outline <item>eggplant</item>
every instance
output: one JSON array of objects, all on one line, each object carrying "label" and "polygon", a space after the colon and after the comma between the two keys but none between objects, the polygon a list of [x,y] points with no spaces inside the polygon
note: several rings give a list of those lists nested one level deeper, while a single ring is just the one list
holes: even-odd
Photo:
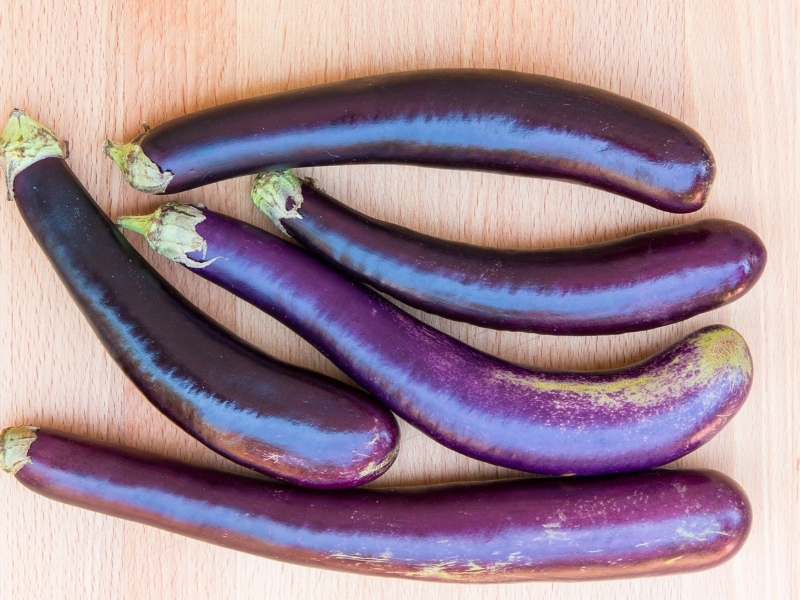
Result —
[{"label": "eggplant", "polygon": [[22,217],[105,348],[129,378],[158,409],[189,434],[232,461],[270,476],[301,485],[328,488],[356,486],[375,479],[389,467],[397,454],[399,432],[396,419],[386,408],[362,391],[322,375],[278,361],[239,338],[190,304],[141,257],[103,212],[68,167],[55,134],[17,110],[11,116],[0,143],[9,188]]},{"label": "eggplant", "polygon": [[195,466],[120,446],[48,429],[15,426],[0,433],[0,465],[32,491],[58,501],[156,527],[240,551],[296,564],[373,575],[468,583],[516,582],[530,580],[591,580],[681,573],[714,567],[733,556],[745,542],[751,523],[751,509],[746,495],[736,483],[720,473],[708,470],[662,470],[589,478],[532,478],[400,488],[325,491],[304,489]]},{"label": "eggplant", "polygon": [[706,143],[694,130],[667,114],[640,103],[600,89],[545,76],[498,70],[468,69],[444,69],[392,73],[325,84],[225,104],[180,117],[148,130],[128,144],[106,144],[106,150],[136,189],[153,193],[175,193],[235,176],[299,167],[349,164],[392,163],[476,170],[559,179],[596,187],[666,211],[682,213],[698,210],[704,204],[715,175],[715,161]]},{"label": "eggplant", "polygon": [[709,440],[742,407],[752,383],[752,360],[745,340],[733,329],[721,325],[702,329],[646,360],[626,368],[597,372],[563,372],[522,367],[477,350],[421,322],[366,287],[344,276],[297,246],[246,223],[200,207],[170,202],[151,215],[117,219],[121,226],[144,234],[153,248],[210,281],[224,287],[285,324],[316,347],[339,368],[405,420],[449,448],[485,462],[534,473],[591,475],[651,468],[675,460]]},{"label": "eggplant", "polygon": [[279,229],[322,258],[373,287],[416,308],[451,319],[496,329],[564,335],[617,334],[667,325],[732,302],[751,289],[765,268],[767,252],[758,235],[736,222],[714,219],[657,230],[599,244],[544,250],[506,250],[487,248],[435,238],[360,214],[322,191],[312,179],[301,179],[288,171],[258,174],[251,190],[254,203]]}]

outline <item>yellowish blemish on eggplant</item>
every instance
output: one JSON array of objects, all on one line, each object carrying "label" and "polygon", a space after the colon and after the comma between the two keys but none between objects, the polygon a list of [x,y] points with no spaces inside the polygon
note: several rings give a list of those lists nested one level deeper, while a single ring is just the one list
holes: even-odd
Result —
[{"label": "yellowish blemish on eggplant", "polygon": [[391,452],[378,462],[372,461],[365,466],[359,473],[359,477],[367,477],[375,473],[381,473],[393,463],[397,456],[399,451],[399,446],[393,447]]},{"label": "yellowish blemish on eggplant", "polygon": [[752,375],[752,360],[748,351],[746,343],[741,335],[731,328],[721,328],[706,332],[696,340],[697,346],[703,351],[705,360],[701,364],[701,368],[707,371],[712,371],[726,365],[739,369],[749,375]]},{"label": "yellowish blemish on eggplant", "polygon": [[[389,550],[377,556],[367,556],[337,552],[329,555],[329,558],[379,565],[390,566],[393,562],[396,568],[402,571],[404,576],[423,579],[449,581],[481,581],[486,574],[502,572],[515,563],[521,556],[521,552],[513,552],[505,559],[482,565],[470,560],[465,563],[454,560],[446,560],[438,562],[424,563],[416,566],[404,565],[402,561],[392,561],[392,554]],[[390,567],[386,572],[391,573],[398,572]]]},{"label": "yellowish blemish on eggplant", "polygon": [[528,376],[518,376],[506,371],[500,371],[495,374],[495,379],[534,389],[543,392],[566,392],[578,394],[601,406],[621,406],[625,403],[631,403],[641,406],[656,404],[658,400],[653,393],[653,389],[661,384],[657,376],[649,375],[602,382],[578,382],[547,380],[536,374]]},{"label": "yellowish blemish on eggplant", "polygon": [[[524,376],[516,375],[503,370],[495,373],[496,379],[544,392],[564,392],[580,395],[598,406],[612,406],[620,408],[627,404],[644,407],[657,405],[674,394],[677,388],[688,388],[706,384],[719,375],[720,370],[727,368],[739,371],[749,376],[752,372],[752,362],[744,339],[734,330],[724,327],[706,331],[686,343],[680,354],[667,364],[635,377],[621,377],[614,380],[582,381],[565,381],[534,373]],[[680,373],[675,369],[681,366]]]},{"label": "yellowish blemish on eggplant", "polygon": [[726,537],[730,537],[730,533],[721,531],[718,523],[713,523],[702,531],[698,532],[691,531],[681,527],[676,530],[676,533],[683,538],[695,541],[705,541],[707,537],[720,535]]},{"label": "yellowish blemish on eggplant", "polygon": [[469,561],[464,565],[460,565],[455,561],[445,561],[423,565],[420,571],[409,574],[415,577],[457,581],[469,581],[474,580],[479,581],[484,575],[506,571],[511,566],[521,557],[521,552],[513,552],[505,559],[482,565]]},{"label": "yellowish blemish on eggplant", "polygon": [[450,571],[447,569],[457,564],[456,561],[443,561],[441,562],[424,565],[415,575],[424,578],[433,578],[447,580],[449,579],[456,580],[461,578],[461,573],[457,571]]},{"label": "yellowish blemish on eggplant", "polygon": [[329,555],[330,558],[342,560],[346,560],[369,563],[382,564],[388,563],[391,556],[391,552],[387,551],[379,556],[364,556],[339,552],[334,553]]}]

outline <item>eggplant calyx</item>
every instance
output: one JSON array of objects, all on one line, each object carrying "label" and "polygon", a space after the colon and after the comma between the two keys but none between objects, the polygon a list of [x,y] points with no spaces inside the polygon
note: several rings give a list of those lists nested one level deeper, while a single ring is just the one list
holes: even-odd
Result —
[{"label": "eggplant calyx", "polygon": [[[168,202],[149,215],[135,216],[122,216],[117,219],[117,225],[144,236],[153,250],[173,261],[191,268],[203,268],[222,257],[215,257],[205,261],[207,242],[196,230],[197,225],[206,219],[202,212],[195,207],[177,202]],[[188,253],[200,252],[203,260],[199,261],[188,257]]]},{"label": "eggplant calyx", "polygon": [[255,178],[251,192],[251,198],[258,209],[269,217],[278,229],[285,234],[289,235],[281,222],[282,219],[296,218],[303,219],[298,210],[303,204],[302,187],[302,180],[289,171],[259,173]]},{"label": "eggplant calyx", "polygon": [[9,200],[13,199],[13,186],[15,175],[37,162],[49,157],[65,158],[65,149],[52,130],[31,118],[20,109],[14,109],[11,113],[8,122],[0,135],[0,162],[5,173]]},{"label": "eggplant calyx", "polygon": [[125,144],[116,144],[106,140],[104,147],[104,151],[122,171],[125,178],[132,187],[140,191],[153,194],[164,194],[174,175],[169,171],[161,171],[160,167],[146,155],[138,142],[135,140]]},{"label": "eggplant calyx", "polygon": [[28,455],[28,451],[31,445],[36,439],[36,430],[39,428],[32,426],[18,426],[5,429],[0,433],[0,468],[4,471],[13,475],[19,471],[23,466],[32,461]]}]

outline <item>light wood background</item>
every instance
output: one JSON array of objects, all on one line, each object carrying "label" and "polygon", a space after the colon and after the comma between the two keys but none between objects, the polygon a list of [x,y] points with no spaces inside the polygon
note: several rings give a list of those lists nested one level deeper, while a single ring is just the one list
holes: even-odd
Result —
[{"label": "light wood background", "polygon": [[[425,316],[426,320],[477,347],[515,361],[549,367],[596,370],[638,361],[702,325],[719,322],[734,326],[749,340],[755,359],[755,384],[746,406],[723,433],[679,464],[719,469],[736,479],[748,493],[754,509],[754,530],[740,554],[722,567],[699,574],[601,583],[464,586],[369,578],[271,562],[48,501],[25,490],[10,477],[0,477],[0,598],[7,599],[396,598],[520,599],[613,598],[783,599],[800,597],[798,493],[800,489],[798,317],[798,139],[800,5],[797,0],[747,1],[564,0],[559,2],[311,1],[85,0],[70,2],[1,0],[0,5],[0,112],[20,106],[70,141],[72,167],[111,216],[154,209],[161,200],[130,191],[100,149],[104,139],[129,140],[144,120],[153,125],[187,112],[240,98],[367,74],[431,67],[492,67],[547,74],[605,88],[655,106],[688,122],[705,136],[717,156],[718,176],[708,206],[694,215],[673,216],[601,192],[562,183],[483,174],[390,166],[315,169],[310,172],[334,195],[369,214],[447,238],[502,247],[529,248],[586,243],[711,216],[739,220],[760,234],[771,252],[767,271],[755,290],[733,305],[663,329],[615,337],[562,338],[488,331]],[[29,423],[56,427],[226,469],[237,470],[167,422],[122,375],[99,344],[25,228],[13,203],[0,201],[0,426]],[[153,254],[135,239],[146,257],[204,311],[277,356],[343,378],[308,345],[266,316]],[[400,459],[378,485],[488,478],[510,474],[447,451],[409,427],[404,427]],[[181,195],[271,229],[248,201],[249,177]]]}]

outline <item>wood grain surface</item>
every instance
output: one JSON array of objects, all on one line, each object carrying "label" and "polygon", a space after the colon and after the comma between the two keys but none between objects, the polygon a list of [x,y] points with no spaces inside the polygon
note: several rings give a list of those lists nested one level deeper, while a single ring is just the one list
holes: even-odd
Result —
[{"label": "wood grain surface", "polygon": [[[7,599],[394,598],[522,599],[613,598],[789,599],[799,597],[800,494],[798,281],[800,162],[798,113],[800,6],[797,1],[625,0],[434,2],[427,0],[342,1],[84,0],[69,2],[3,0],[0,5],[0,111],[19,106],[70,141],[71,166],[110,216],[151,210],[162,201],[130,190],[100,149],[105,139],[124,140],[136,134],[143,120],[154,125],[187,112],[244,97],[362,75],[432,67],[492,67],[546,74],[601,87],[652,105],[687,122],[703,134],[715,152],[719,173],[707,207],[694,215],[670,215],[609,194],[569,184],[487,174],[393,166],[340,167],[308,170],[332,195],[373,216],[447,238],[508,248],[550,247],[591,242],[707,217],[739,220],[760,234],[771,253],[767,270],[756,289],[732,305],[669,327],[623,336],[564,338],[490,331],[423,315],[424,320],[479,348],[521,363],[572,369],[609,368],[637,361],[705,324],[725,323],[739,330],[752,345],[756,379],[748,402],[729,426],[710,443],[678,464],[719,469],[736,479],[748,493],[755,513],[752,534],[739,556],[715,570],[690,575],[598,583],[564,584],[540,583],[484,586],[407,582],[322,571],[268,561],[49,501],[26,490],[10,477],[0,477],[0,598]],[[34,423],[119,442],[201,464],[238,469],[187,437],[151,407],[108,357],[29,234],[12,201],[0,203],[0,426]],[[253,308],[160,258],[132,238],[149,261],[204,311],[276,356],[345,379],[304,341]],[[513,473],[461,457],[404,425],[400,459],[375,486],[492,478]],[[275,231],[248,201],[249,177],[179,195]]]}]

